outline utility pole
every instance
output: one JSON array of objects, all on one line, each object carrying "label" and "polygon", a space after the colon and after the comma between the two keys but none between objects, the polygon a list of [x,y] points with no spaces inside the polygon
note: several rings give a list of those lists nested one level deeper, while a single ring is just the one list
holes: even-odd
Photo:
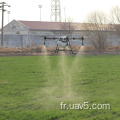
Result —
[{"label": "utility pole", "polygon": [[65,21],[66,23],[66,15],[65,6],[64,9]]},{"label": "utility pole", "polygon": [[1,11],[2,9],[2,22],[1,35],[1,47],[3,47],[3,32],[4,20],[4,12],[7,11],[3,8],[6,6],[11,7],[4,2],[1,2],[0,5],[1,10],[0,8]]},{"label": "utility pole", "polygon": [[41,20],[41,11],[42,5],[39,5],[40,11],[40,22]]},{"label": "utility pole", "polygon": [[7,11],[8,15],[8,24],[9,22],[9,17],[10,11]]}]

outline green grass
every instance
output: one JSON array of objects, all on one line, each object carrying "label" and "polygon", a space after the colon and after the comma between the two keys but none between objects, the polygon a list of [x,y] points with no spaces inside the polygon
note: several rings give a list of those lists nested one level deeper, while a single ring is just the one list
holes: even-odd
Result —
[{"label": "green grass", "polygon": [[[1,57],[0,60],[0,120],[60,120],[116,120],[120,120],[120,103],[119,105],[120,97],[119,91],[120,83],[120,56],[79,56],[78,57],[72,56],[44,56],[10,57]],[[73,110],[67,109],[61,110],[60,102],[66,103],[67,105],[72,104],[82,104],[87,101],[90,108],[94,104],[110,104],[110,109],[79,109],[80,110],[72,109]]]}]

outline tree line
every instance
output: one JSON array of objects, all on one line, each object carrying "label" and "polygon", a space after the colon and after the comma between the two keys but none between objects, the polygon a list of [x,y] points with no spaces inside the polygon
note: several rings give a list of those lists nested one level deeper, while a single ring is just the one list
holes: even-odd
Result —
[{"label": "tree line", "polygon": [[[118,38],[120,38],[120,7],[118,6],[116,6],[112,8],[109,14],[110,15],[108,15],[102,11],[95,11],[91,12],[86,16],[86,20],[83,22],[82,27],[83,28],[87,31],[86,34],[87,35],[90,42],[95,48],[97,50],[106,50],[106,49],[109,45],[109,43],[107,41],[107,37],[108,31],[110,34],[117,35]],[[64,30],[68,31],[69,34],[72,34],[76,28],[77,26],[72,22],[72,18],[71,20],[69,17],[68,22],[61,23],[63,24],[61,25]],[[118,41],[119,42],[120,44],[120,41]]]}]

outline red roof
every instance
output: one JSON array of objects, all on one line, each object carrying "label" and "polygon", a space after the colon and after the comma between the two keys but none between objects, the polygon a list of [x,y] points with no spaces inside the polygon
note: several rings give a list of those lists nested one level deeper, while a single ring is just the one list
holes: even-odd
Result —
[{"label": "red roof", "polygon": [[[62,23],[64,22],[50,22],[36,21],[17,21],[19,22],[31,29],[40,30],[64,30],[62,27]],[[76,29],[74,30],[83,30],[82,25],[82,23],[71,23],[76,26]]]}]

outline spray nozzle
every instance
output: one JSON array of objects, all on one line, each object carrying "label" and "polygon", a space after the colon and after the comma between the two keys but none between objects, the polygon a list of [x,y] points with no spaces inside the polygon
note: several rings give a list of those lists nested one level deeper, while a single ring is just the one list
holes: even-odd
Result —
[{"label": "spray nozzle", "polygon": [[84,46],[84,42],[83,44],[84,37],[80,38],[82,39],[82,46]]},{"label": "spray nozzle", "polygon": [[82,41],[82,46],[84,46],[83,39]]},{"label": "spray nozzle", "polygon": [[45,47],[45,40],[43,44],[44,44]]}]

